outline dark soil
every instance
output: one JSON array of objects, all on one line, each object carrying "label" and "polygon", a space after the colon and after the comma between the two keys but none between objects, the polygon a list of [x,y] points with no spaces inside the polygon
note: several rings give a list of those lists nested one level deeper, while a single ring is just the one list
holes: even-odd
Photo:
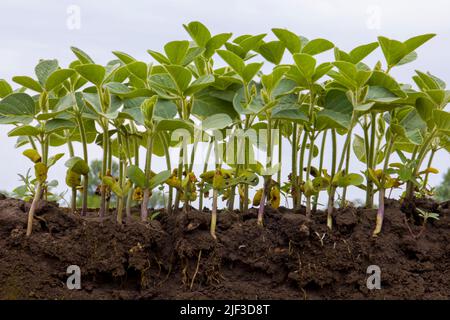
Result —
[{"label": "dark soil", "polygon": [[[450,219],[448,202],[440,205],[427,201],[417,201],[417,208],[432,208],[440,214],[440,220],[429,221],[424,232],[417,238],[422,227],[407,221],[399,202],[387,200],[386,218],[382,233],[378,238],[371,237],[376,211],[350,207],[335,213],[335,229],[331,232],[327,231],[324,212],[313,214],[313,221],[308,220],[304,215],[282,207],[277,210],[266,209],[264,229],[256,225],[256,208],[245,216],[235,212],[220,212],[217,232],[218,240],[214,242],[209,233],[210,213],[193,210],[186,214],[180,213],[169,215],[163,211],[155,220],[145,224],[134,220],[121,226],[116,224],[113,213],[102,221],[93,214],[85,218],[72,214],[52,203],[41,202],[31,237],[25,238],[27,202],[0,197],[0,299],[450,299]],[[82,273],[82,290],[68,290],[66,286],[68,265],[79,265]],[[381,269],[381,290],[369,290],[365,284],[368,276],[366,272],[368,265],[378,265]]]}]

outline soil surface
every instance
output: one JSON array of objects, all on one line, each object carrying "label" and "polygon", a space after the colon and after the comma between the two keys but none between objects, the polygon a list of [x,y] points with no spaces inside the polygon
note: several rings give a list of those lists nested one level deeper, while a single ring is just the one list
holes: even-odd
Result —
[{"label": "soil surface", "polygon": [[[439,213],[440,220],[429,220],[424,231],[420,222],[403,213],[399,202],[387,200],[386,216],[382,234],[374,239],[371,235],[375,222],[376,210],[350,207],[335,212],[333,232],[326,229],[326,216],[321,210],[315,213],[312,220],[307,220],[302,209],[297,212],[281,207],[277,210],[266,208],[265,227],[258,227],[256,221],[257,210],[252,208],[246,216],[236,212],[219,212],[217,242],[209,235],[210,212],[192,209],[189,213],[160,214],[152,221],[144,224],[134,219],[121,226],[116,224],[114,213],[101,220],[92,212],[87,218],[74,215],[52,203],[42,201],[38,209],[31,237],[25,237],[27,211],[30,205],[20,200],[0,197],[0,299],[450,299],[450,227],[449,202],[440,204],[422,200],[415,203],[419,207]],[[70,290],[65,286],[68,276],[66,272],[68,265],[79,265],[82,277],[81,290]],[[381,269],[381,290],[369,290],[366,285],[369,265],[378,265]]]}]

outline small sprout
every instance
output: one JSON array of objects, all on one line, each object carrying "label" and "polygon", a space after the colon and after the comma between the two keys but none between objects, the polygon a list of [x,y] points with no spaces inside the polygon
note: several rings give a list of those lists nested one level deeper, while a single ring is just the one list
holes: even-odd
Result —
[{"label": "small sprout", "polygon": [[425,225],[428,220],[429,219],[439,220],[439,214],[423,210],[419,208],[417,208],[418,213],[419,211],[419,216],[423,218],[424,219],[424,223]]}]

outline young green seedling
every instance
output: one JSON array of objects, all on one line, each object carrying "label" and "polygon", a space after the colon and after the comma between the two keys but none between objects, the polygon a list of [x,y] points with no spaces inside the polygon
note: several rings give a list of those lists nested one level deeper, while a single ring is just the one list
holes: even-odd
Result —
[{"label": "young green seedling", "polygon": [[[151,172],[148,176],[137,166],[132,165],[127,168],[126,175],[135,185],[143,190],[148,190],[148,192],[167,181],[171,177],[171,172],[167,170],[161,172],[157,174]],[[143,215],[141,210],[141,221],[147,221],[148,216],[148,212],[146,209]]]}]

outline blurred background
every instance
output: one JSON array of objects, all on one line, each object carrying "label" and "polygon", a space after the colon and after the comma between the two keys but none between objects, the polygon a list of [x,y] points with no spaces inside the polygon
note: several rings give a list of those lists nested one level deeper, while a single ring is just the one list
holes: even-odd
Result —
[{"label": "blurred background", "polygon": [[[322,37],[330,40],[341,49],[347,51],[360,44],[376,41],[378,34],[400,40],[424,33],[438,33],[436,37],[418,50],[418,59],[412,63],[393,69],[392,74],[401,82],[410,83],[414,70],[428,71],[446,81],[450,82],[450,64],[448,60],[450,49],[450,2],[446,0],[369,0],[269,0],[177,0],[152,1],[144,0],[121,1],[117,0],[76,1],[56,0],[26,1],[21,0],[1,0],[0,5],[1,18],[0,23],[1,44],[0,57],[0,77],[9,81],[16,75],[34,75],[34,67],[40,59],[58,59],[61,66],[67,66],[74,58],[69,47],[76,46],[87,52],[98,63],[103,64],[114,58],[110,51],[117,50],[124,51],[141,60],[151,62],[151,57],[146,53],[147,49],[159,51],[167,41],[189,39],[181,24],[196,20],[206,24],[212,33],[231,32],[236,36],[244,33],[249,34],[268,33],[267,39],[274,38],[270,31],[272,27],[285,28],[308,38]],[[20,184],[17,173],[25,174],[31,163],[14,148],[15,139],[7,137],[8,127],[2,126],[0,130],[0,190],[11,191]],[[450,162],[450,155],[445,151],[440,151],[435,157],[433,166],[440,170],[439,174],[430,176],[430,185],[435,186],[442,182]],[[56,188],[59,193],[65,190],[63,179],[65,173],[64,160],[51,169],[49,180],[59,178],[61,184]],[[370,55],[366,62],[372,66],[382,58],[379,48],[375,54]],[[363,197],[363,193],[354,187],[349,192],[349,198],[355,200]],[[91,145],[90,159],[101,158],[100,148]],[[286,163],[282,174],[285,180],[289,170],[289,149],[286,144]],[[355,157],[352,163],[354,173],[365,168]],[[160,171],[165,162],[160,158],[155,163],[155,171]],[[320,60],[333,59],[330,53],[319,55]],[[68,151],[63,148],[55,148],[52,153]],[[76,153],[80,155],[80,146],[76,146]],[[266,68],[272,67],[267,63]]]}]

